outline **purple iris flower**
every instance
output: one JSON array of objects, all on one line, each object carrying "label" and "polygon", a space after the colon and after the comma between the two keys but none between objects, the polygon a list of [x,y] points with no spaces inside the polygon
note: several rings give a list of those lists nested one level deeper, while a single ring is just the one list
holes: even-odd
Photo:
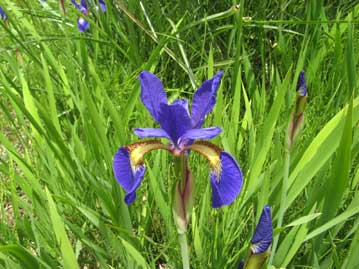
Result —
[{"label": "purple iris flower", "polygon": [[273,231],[271,215],[271,210],[269,206],[270,205],[266,205],[263,210],[251,241],[251,249],[253,254],[260,254],[265,252],[269,249],[273,239]]},{"label": "purple iris flower", "polygon": [[7,16],[5,12],[0,5],[0,15],[3,20],[6,20],[7,18]]},{"label": "purple iris flower", "polygon": [[136,197],[136,191],[143,179],[145,168],[143,160],[143,156],[150,151],[157,149],[162,149],[166,150],[175,156],[179,156],[190,151],[195,151],[206,157],[210,165],[210,180],[212,188],[212,206],[216,208],[232,203],[240,192],[242,187],[243,179],[242,173],[235,159],[228,153],[223,151],[215,145],[204,141],[199,141],[195,142],[196,139],[210,139],[218,135],[222,130],[218,127],[202,128],[206,115],[213,110],[216,100],[216,94],[223,72],[218,72],[212,79],[205,81],[195,93],[190,114],[187,100],[178,99],[168,105],[167,97],[161,81],[153,74],[144,70],[139,76],[141,88],[141,100],[154,119],[162,128],[136,128],[134,131],[137,136],[141,138],[147,138],[151,137],[160,138],[168,138],[169,144],[164,144],[157,140],[147,140],[129,145],[124,147],[120,147],[114,157],[113,167],[115,176],[121,186],[126,190],[127,194],[124,201],[128,204],[133,203]]}]

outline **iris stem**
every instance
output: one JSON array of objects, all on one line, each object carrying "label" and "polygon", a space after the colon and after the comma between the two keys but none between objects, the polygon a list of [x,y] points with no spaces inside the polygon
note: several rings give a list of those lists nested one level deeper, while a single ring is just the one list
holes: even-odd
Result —
[{"label": "iris stem", "polygon": [[[186,187],[186,182],[187,156],[184,154],[175,157],[175,175],[178,182],[175,183],[175,187],[179,183],[180,190],[174,190],[176,191],[180,191],[181,195],[184,191]],[[182,259],[183,269],[189,269],[189,256],[187,240],[186,232],[187,224],[185,224],[185,227],[180,226],[176,228],[178,229],[179,242],[181,250],[181,255]],[[185,204],[181,204],[181,205],[183,212],[182,212],[178,214],[182,214],[182,218],[186,218],[186,213]],[[184,203],[183,199],[179,202]],[[185,220],[186,223],[189,220]],[[175,201],[178,202],[180,201]]]},{"label": "iris stem", "polygon": [[188,249],[187,238],[186,233],[179,233],[179,241],[181,249],[181,253],[182,259],[183,269],[189,269],[189,256]]},{"label": "iris stem", "polygon": [[[277,227],[278,228],[282,227],[286,206],[286,202],[288,185],[288,181],[290,165],[290,146],[286,146],[285,154],[285,158],[283,174],[283,178],[281,196],[281,201],[280,205],[278,218]],[[273,264],[272,263],[278,243],[280,234],[277,234],[274,239],[274,241],[272,249],[272,254],[269,261],[269,264]]]}]

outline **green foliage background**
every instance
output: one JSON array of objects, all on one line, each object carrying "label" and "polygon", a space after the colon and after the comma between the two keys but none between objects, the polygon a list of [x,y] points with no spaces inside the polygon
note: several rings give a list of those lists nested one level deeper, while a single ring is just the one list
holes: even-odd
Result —
[{"label": "green foliage background", "polygon": [[0,23],[0,268],[181,268],[181,263],[176,232],[173,227],[170,203],[170,183],[171,161],[165,152],[153,152],[147,159],[147,172],[135,203],[128,208],[123,201],[123,192],[112,174],[112,158],[118,147],[137,140],[131,131],[135,127],[153,127],[155,123],[140,102],[137,76],[141,70],[150,70],[161,78],[171,100],[178,97],[191,99],[196,87],[219,70],[224,70],[224,75],[214,111],[206,120],[206,126],[222,126],[225,132],[214,142],[236,157],[245,175],[244,189],[238,199],[230,206],[214,211],[210,205],[211,194],[206,161],[193,155],[191,161],[196,182],[196,202],[190,225],[189,239],[192,268],[237,268],[239,261],[247,255],[250,240],[263,206],[268,203],[272,209],[275,228],[277,223],[283,175],[285,135],[290,113],[294,104],[296,80],[301,69],[305,70],[308,84],[309,100],[305,114],[305,127],[292,152],[284,224],[274,231],[281,236],[272,263],[274,267],[297,268],[358,268],[359,236],[358,228],[359,198],[358,187],[359,111],[358,86],[358,28],[359,2],[350,0],[324,1],[215,1],[107,1],[107,13],[96,12],[94,0],[88,19],[91,24],[89,33],[79,34],[75,21],[80,15],[67,0],[64,15],[57,0],[0,1],[9,19]]}]

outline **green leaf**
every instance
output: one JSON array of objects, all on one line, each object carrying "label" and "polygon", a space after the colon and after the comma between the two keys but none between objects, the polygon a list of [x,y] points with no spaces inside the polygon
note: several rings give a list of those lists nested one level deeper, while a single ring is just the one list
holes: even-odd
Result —
[{"label": "green leaf", "polygon": [[[56,238],[57,242],[60,247],[61,252],[63,261],[64,268],[75,269],[80,269],[76,259],[73,249],[66,233],[64,224],[59,214],[58,214],[56,206],[48,189],[46,187],[45,191],[47,196],[50,216],[53,228]],[[36,267],[31,267],[34,268]]]}]

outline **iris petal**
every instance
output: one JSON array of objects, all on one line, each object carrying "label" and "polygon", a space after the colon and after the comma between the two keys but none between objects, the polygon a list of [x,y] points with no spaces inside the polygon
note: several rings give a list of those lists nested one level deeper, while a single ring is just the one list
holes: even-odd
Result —
[{"label": "iris petal", "polygon": [[270,206],[266,205],[263,210],[251,241],[252,244],[251,249],[254,254],[257,254],[262,253],[268,250],[272,242],[273,238],[273,231]]},{"label": "iris petal", "polygon": [[130,153],[125,147],[121,147],[115,155],[113,164],[113,168],[115,177],[124,190],[125,189],[127,193],[125,199],[126,204],[131,204],[135,200],[136,196],[136,191],[140,184],[142,180],[144,175],[145,169],[144,165],[141,165],[134,170],[132,167],[130,157]]},{"label": "iris petal", "polygon": [[236,161],[229,153],[222,151],[216,146],[208,142],[200,141],[201,142],[196,142],[187,149],[193,150],[201,154],[207,158],[210,164],[211,171],[210,174],[210,180],[212,188],[212,207],[217,208],[232,203],[239,194],[242,188],[243,181],[243,177],[242,172],[239,166]]},{"label": "iris petal", "polygon": [[157,137],[161,138],[165,138],[170,139],[169,135],[162,129],[152,128],[135,128],[134,131],[136,135],[140,138]]},{"label": "iris petal", "polygon": [[195,93],[193,97],[192,110],[192,128],[200,128],[203,124],[206,115],[211,112],[216,102],[216,95],[223,73],[224,72],[220,71],[211,79],[204,82],[200,87]]},{"label": "iris petal", "polygon": [[159,123],[163,129],[170,137],[173,144],[177,146],[177,140],[191,128],[191,120],[189,115],[183,103],[176,102],[170,105],[165,104],[161,104],[161,107],[159,117]]},{"label": "iris petal", "polygon": [[241,191],[243,182],[243,176],[241,171],[236,161],[229,153],[225,152],[220,152],[220,158],[221,168],[219,173],[216,171],[212,171],[210,175],[211,184],[212,188],[212,207],[217,208],[232,203]]},{"label": "iris petal", "polygon": [[136,191],[143,179],[145,171],[145,168],[143,160],[145,154],[153,150],[158,149],[163,149],[168,150],[168,146],[165,145],[158,141],[154,140],[149,140],[147,141],[139,142],[129,145],[125,147],[120,147],[114,157],[113,164],[113,169],[115,177],[118,182],[127,193],[125,199],[126,204],[130,204],[133,203],[136,197]]},{"label": "iris petal", "polygon": [[142,71],[139,76],[139,79],[141,87],[141,99],[143,103],[154,119],[160,124],[159,120],[160,106],[162,104],[167,104],[167,98],[161,81],[153,74],[147,71]]},{"label": "iris petal", "polygon": [[178,144],[180,144],[189,140],[194,139],[210,139],[215,137],[222,132],[222,129],[219,127],[209,127],[211,128],[192,129],[189,130],[180,137],[178,141]]}]

